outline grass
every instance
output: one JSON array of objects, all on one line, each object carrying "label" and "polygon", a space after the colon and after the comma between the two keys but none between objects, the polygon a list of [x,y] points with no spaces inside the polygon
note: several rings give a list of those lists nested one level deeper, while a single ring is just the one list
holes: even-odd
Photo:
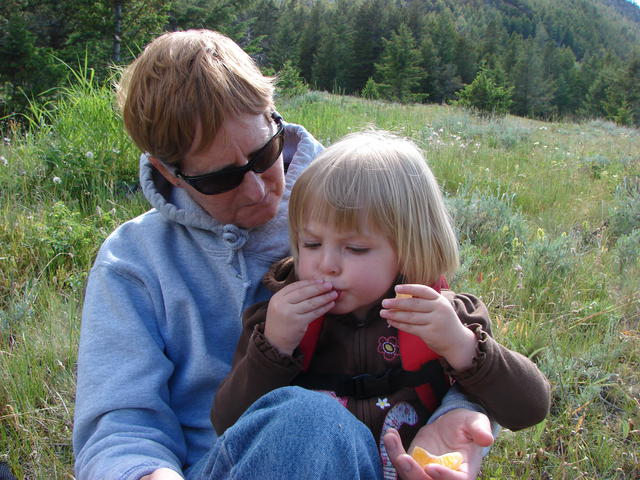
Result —
[{"label": "grass", "polygon": [[[541,425],[518,432],[503,431],[485,462],[482,479],[620,479],[640,476],[640,217],[640,131],[600,121],[577,123],[546,123],[520,118],[480,119],[459,108],[431,105],[399,105],[312,92],[278,104],[286,120],[302,124],[326,145],[355,130],[375,126],[407,135],[420,144],[444,189],[459,231],[463,265],[452,282],[454,289],[479,294],[490,308],[496,338],[535,360],[553,384],[552,414]],[[23,131],[7,121],[3,126],[0,165],[0,459],[8,462],[19,479],[72,478],[71,434],[73,414],[75,367],[83,284],[98,246],[114,227],[149,208],[136,188],[137,152],[121,129],[110,89],[79,78],[55,105],[33,106],[31,128]]]}]

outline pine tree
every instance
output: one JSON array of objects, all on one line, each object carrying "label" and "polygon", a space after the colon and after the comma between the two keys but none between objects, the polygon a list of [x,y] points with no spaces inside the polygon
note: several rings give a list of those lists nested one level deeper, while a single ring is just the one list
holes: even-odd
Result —
[{"label": "pine tree", "polygon": [[460,78],[456,62],[456,44],[458,37],[451,12],[445,8],[444,13],[430,13],[425,17],[424,22],[422,41],[420,47],[423,67],[426,73],[423,79],[421,90],[429,96],[430,102],[441,103],[453,97],[455,92],[461,88],[463,84]]},{"label": "pine tree", "polygon": [[514,89],[503,82],[504,74],[498,71],[493,70],[483,66],[471,84],[468,85],[458,93],[458,100],[456,104],[476,110],[484,115],[497,116],[503,116],[507,113],[512,102],[511,97]]},{"label": "pine tree", "polygon": [[350,24],[350,3],[343,0],[339,0],[333,8],[327,11],[320,35],[320,40],[314,58],[312,69],[312,77],[313,83],[317,88],[334,92],[345,92],[350,85],[350,67],[353,62],[354,52],[352,46],[353,30]]},{"label": "pine tree", "polygon": [[374,76],[375,64],[379,59],[384,47],[383,40],[387,35],[388,11],[387,6],[389,2],[385,0],[372,0],[363,2],[358,6],[353,14],[355,21],[353,21],[352,52],[353,50],[352,62],[348,67],[348,75],[349,83],[347,91],[355,92],[363,88],[368,79]]},{"label": "pine tree", "polygon": [[376,71],[381,80],[380,89],[387,98],[405,103],[417,100],[422,97],[416,93],[425,73],[420,64],[421,60],[420,52],[415,46],[415,41],[409,29],[405,24],[401,24],[397,33],[393,33],[390,39],[384,41],[384,49],[379,63],[376,63]]},{"label": "pine tree", "polygon": [[552,101],[554,93],[554,86],[552,80],[544,74],[543,57],[536,47],[534,42],[530,40],[521,40],[518,45],[515,62],[510,73],[510,81],[514,86],[512,111],[518,115],[529,116],[544,116],[552,113]]},{"label": "pine tree", "polygon": [[288,59],[295,65],[298,65],[299,59],[299,43],[305,20],[303,7],[300,4],[299,0],[286,0],[276,13],[277,18],[274,32],[269,40],[267,51],[267,64],[279,71]]}]

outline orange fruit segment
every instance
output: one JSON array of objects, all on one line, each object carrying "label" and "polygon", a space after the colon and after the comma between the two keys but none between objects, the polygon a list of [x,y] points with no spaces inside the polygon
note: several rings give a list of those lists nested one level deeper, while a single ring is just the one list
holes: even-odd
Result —
[{"label": "orange fruit segment", "polygon": [[421,467],[434,463],[439,464],[454,470],[459,470],[459,468],[463,462],[463,456],[458,452],[452,452],[439,456],[433,455],[424,449],[416,445],[412,450],[411,455]]},{"label": "orange fruit segment", "polygon": [[399,293],[396,293],[396,298],[412,298],[412,295]]}]

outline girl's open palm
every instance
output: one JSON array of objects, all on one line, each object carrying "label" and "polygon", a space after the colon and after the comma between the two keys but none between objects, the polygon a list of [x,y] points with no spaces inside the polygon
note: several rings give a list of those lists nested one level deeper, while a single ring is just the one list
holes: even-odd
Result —
[{"label": "girl's open palm", "polygon": [[483,447],[493,444],[493,437],[489,420],[484,414],[464,409],[454,409],[439,417],[436,421],[421,428],[412,443],[412,447],[418,445],[437,455],[456,451],[463,455],[464,461],[459,471],[451,470],[444,466],[431,464],[423,469],[405,452],[397,430],[390,429],[384,436],[384,443],[389,457],[403,480],[431,480],[435,478],[445,480],[471,480],[476,479],[479,472],[482,459]]},{"label": "girl's open palm", "polygon": [[284,354],[291,355],[302,339],[310,322],[328,312],[335,304],[336,293],[329,282],[316,280],[304,280],[289,284],[276,293],[271,299],[268,306],[264,334],[269,343]]}]

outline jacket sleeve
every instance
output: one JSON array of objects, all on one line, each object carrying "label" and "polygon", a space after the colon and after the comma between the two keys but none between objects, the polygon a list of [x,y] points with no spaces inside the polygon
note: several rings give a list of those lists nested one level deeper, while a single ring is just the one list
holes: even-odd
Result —
[{"label": "jacket sleeve", "polygon": [[550,386],[548,380],[532,361],[526,357],[501,345],[491,335],[491,327],[487,308],[478,298],[468,294],[457,294],[451,299],[460,321],[473,331],[477,340],[476,353],[472,367],[464,371],[455,371],[445,362],[445,372],[455,378],[460,388],[470,399],[485,408],[489,416],[503,426],[512,430],[517,430],[537,424],[547,416],[550,406]]},{"label": "jacket sleeve", "polygon": [[173,365],[163,352],[163,341],[157,326],[157,316],[148,291],[141,280],[104,265],[97,264],[91,271],[85,297],[79,349],[75,414],[73,436],[76,476],[77,480],[98,479],[134,480],[163,466],[181,473],[186,447],[179,420],[170,407],[168,383],[173,371]]},{"label": "jacket sleeve", "polygon": [[266,314],[267,303],[263,302],[252,307],[245,312],[243,323],[243,331],[235,353],[231,372],[227,376],[221,384],[215,396],[211,411],[211,420],[218,435],[222,435],[225,430],[234,424],[245,411],[258,399],[265,394],[278,388],[290,385],[295,377],[299,374],[302,368],[301,355],[294,353],[294,356],[283,355],[277,349],[270,345],[264,335],[264,321]]}]

